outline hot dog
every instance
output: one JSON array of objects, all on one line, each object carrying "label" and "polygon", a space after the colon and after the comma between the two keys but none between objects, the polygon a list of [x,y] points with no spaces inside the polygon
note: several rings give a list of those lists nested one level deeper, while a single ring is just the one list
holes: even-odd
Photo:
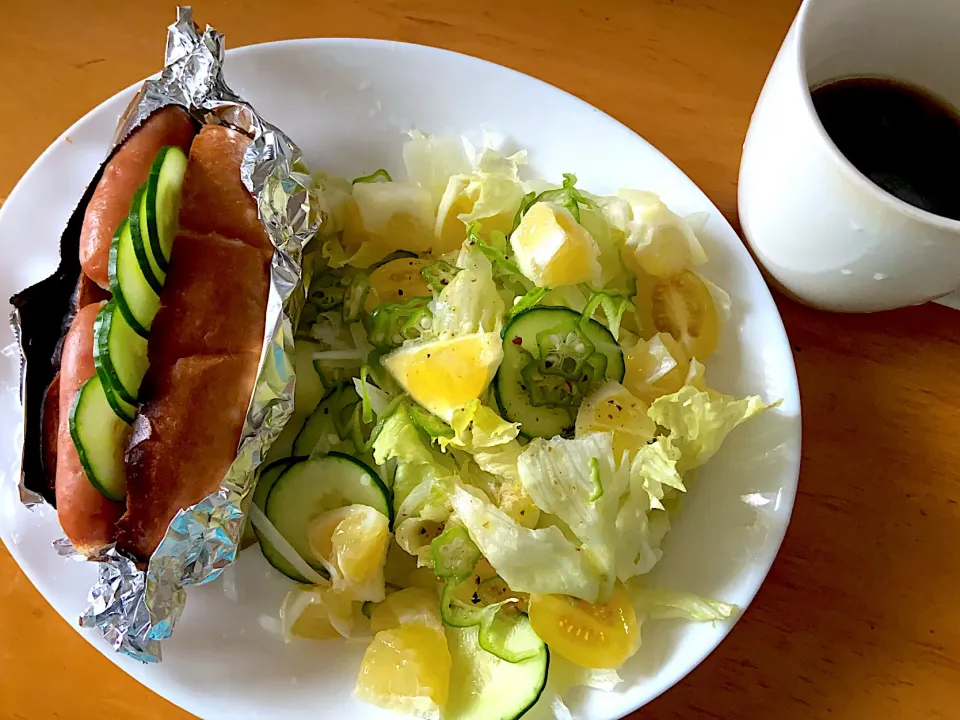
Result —
[{"label": "hot dog", "polygon": [[151,116],[127,139],[107,164],[85,212],[80,239],[80,263],[86,276],[102,288],[109,289],[108,267],[111,241],[121,223],[129,212],[131,201],[138,187],[146,180],[155,156],[161,147],[172,145],[187,151],[196,131],[194,122],[182,108],[169,105]]},{"label": "hot dog", "polygon": [[[139,387],[137,414],[123,459],[126,503],[108,501],[83,473],[68,423],[70,408],[79,387],[96,372],[93,360],[94,321],[102,301],[80,308],[66,339],[61,363],[56,472],[56,494],[61,525],[74,546],[85,552],[113,540],[127,554],[144,561],[152,555],[174,515],[217,489],[236,454],[261,355],[273,247],[259,219],[255,202],[240,179],[241,162],[250,139],[221,126],[206,126],[191,142],[181,194],[179,225],[147,341],[148,368]],[[130,210],[130,198],[142,180],[135,168],[149,168],[154,153],[180,131],[187,132],[185,113],[157,114],[117,152],[86,211],[80,248],[83,272],[99,285],[110,285],[106,265],[98,259],[115,227]],[[81,278],[76,298],[78,305],[98,299],[99,288]]]},{"label": "hot dog", "polygon": [[207,126],[199,133],[191,148],[181,200],[180,225],[158,311],[149,338],[148,354],[150,366],[144,381],[144,398],[135,433],[138,439],[127,453],[127,512],[118,524],[117,546],[142,560],[149,558],[176,512],[197,502],[219,486],[236,453],[259,362],[264,332],[272,247],[257,216],[256,205],[240,179],[240,166],[249,138],[223,127]]},{"label": "hot dog", "polygon": [[86,306],[78,311],[64,340],[59,378],[59,424],[57,440],[56,479],[55,484],[58,515],[63,530],[78,551],[88,553],[113,539],[115,525],[125,510],[123,504],[109,501],[90,483],[81,465],[69,428],[70,411],[77,393],[83,383],[95,374],[93,354],[94,324],[101,303]]}]

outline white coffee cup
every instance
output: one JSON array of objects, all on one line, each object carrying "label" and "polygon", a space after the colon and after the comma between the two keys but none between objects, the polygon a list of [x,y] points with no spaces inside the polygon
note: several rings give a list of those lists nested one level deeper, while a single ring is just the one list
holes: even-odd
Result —
[{"label": "white coffee cup", "polygon": [[823,129],[811,102],[810,89],[843,77],[882,76],[917,84],[960,108],[960,0],[805,0],[780,50],[757,103],[745,141],[739,176],[739,215],[748,244],[774,281],[790,294],[808,304],[828,310],[866,312],[922,303],[960,289],[960,222],[925,212],[885,192],[862,175],[838,150]]}]

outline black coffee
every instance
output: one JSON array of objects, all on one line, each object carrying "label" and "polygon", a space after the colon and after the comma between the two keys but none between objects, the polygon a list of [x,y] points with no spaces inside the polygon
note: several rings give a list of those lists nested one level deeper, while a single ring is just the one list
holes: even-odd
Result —
[{"label": "black coffee", "polygon": [[960,113],[941,99],[918,87],[891,79],[862,77],[838,80],[812,90],[813,104],[825,130],[840,151],[859,171],[884,190],[909,204],[940,216],[960,220]]}]

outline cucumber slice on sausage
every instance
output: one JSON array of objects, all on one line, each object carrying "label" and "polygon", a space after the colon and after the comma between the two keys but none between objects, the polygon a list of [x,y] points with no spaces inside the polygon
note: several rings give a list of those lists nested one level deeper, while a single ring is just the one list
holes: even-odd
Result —
[{"label": "cucumber slice on sausage", "polygon": [[145,184],[137,191],[132,202],[130,216],[131,232],[138,261],[148,282],[159,295],[166,277],[166,271],[160,266],[150,241],[147,218],[147,185]]},{"label": "cucumber slice on sausage", "polygon": [[146,185],[144,212],[146,223],[146,233],[148,237],[152,255],[161,271],[167,272],[173,242],[176,234],[182,186],[187,166],[187,157],[179,147],[170,146],[161,148],[153,163]]},{"label": "cucumber slice on sausage", "polygon": [[607,380],[622,380],[624,373],[622,350],[607,328],[593,320],[584,321],[581,315],[565,307],[537,307],[518,314],[503,330],[503,359],[494,383],[495,396],[504,418],[520,424],[520,433],[527,437],[551,437],[571,434],[577,410],[583,398],[594,387]]},{"label": "cucumber slice on sausage", "polygon": [[94,375],[82,385],[74,400],[68,420],[70,434],[76,448],[80,462],[88,479],[101,494],[113,501],[123,501],[125,497],[125,476],[124,453],[130,426],[117,415],[110,403],[99,375]]},{"label": "cucumber slice on sausage", "polygon": [[137,406],[126,401],[117,394],[113,387],[105,383],[101,382],[106,400],[116,416],[126,424],[132,424],[134,420],[137,410]]},{"label": "cucumber slice on sausage", "polygon": [[115,301],[111,300],[105,304],[98,313],[94,327],[94,360],[97,372],[105,386],[110,388],[116,396],[132,407],[137,403],[140,386],[148,366],[147,353],[147,340],[136,333],[119,310]]},{"label": "cucumber slice on sausage", "polygon": [[[354,504],[364,504],[374,508],[392,520],[390,494],[375,471],[355,458],[340,453],[332,452],[325,456],[297,461],[281,474],[268,494],[265,513],[278,532],[283,536],[308,564],[319,572],[324,572],[323,566],[313,555],[309,547],[308,533],[310,525],[317,517],[330,510]],[[264,553],[268,560],[273,564],[270,556]],[[287,574],[283,568],[277,568]]]},{"label": "cucumber slice on sausage", "polygon": [[111,292],[118,307],[132,328],[144,338],[148,337],[149,331],[160,304],[159,295],[149,284],[137,259],[128,217],[124,220],[113,239],[110,251],[108,268]]}]

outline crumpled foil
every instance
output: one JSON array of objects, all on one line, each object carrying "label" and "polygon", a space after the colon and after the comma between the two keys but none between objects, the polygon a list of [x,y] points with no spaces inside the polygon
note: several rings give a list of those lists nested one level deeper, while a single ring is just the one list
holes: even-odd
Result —
[{"label": "crumpled foil", "polygon": [[[182,105],[202,123],[227,125],[252,137],[240,169],[243,182],[257,200],[260,219],[276,249],[271,265],[271,284],[266,315],[266,331],[258,374],[244,423],[238,453],[217,491],[176,515],[144,572],[112,546],[104,547],[94,559],[99,562],[99,580],[88,595],[89,605],[80,618],[81,626],[98,628],[115,649],[148,663],[161,660],[160,641],[170,636],[186,602],[185,585],[209,582],[237,558],[244,522],[243,505],[253,488],[254,472],[293,411],[293,328],[290,314],[298,312],[302,249],[320,227],[321,215],[306,185],[307,177],[294,171],[301,152],[289,138],[263,118],[225,84],[223,76],[224,50],[223,35],[208,26],[202,34],[194,23],[190,7],[180,7],[176,23],[169,27],[164,69],[158,79],[146,81],[121,118],[113,142],[114,148],[154,112],[170,104]],[[21,498],[28,506],[43,500],[39,493],[26,488],[21,478]],[[20,306],[11,317],[19,341],[21,335]],[[55,549],[66,556],[73,550],[64,539]],[[22,345],[24,389],[27,353]]]}]

